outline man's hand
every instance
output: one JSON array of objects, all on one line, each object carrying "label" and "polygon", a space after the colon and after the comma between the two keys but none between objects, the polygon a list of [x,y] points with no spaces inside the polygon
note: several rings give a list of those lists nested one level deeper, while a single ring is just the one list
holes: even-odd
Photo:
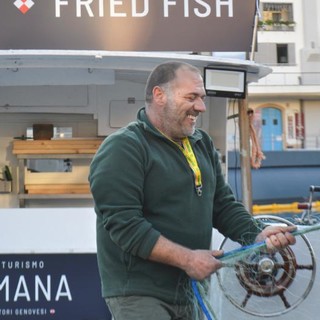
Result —
[{"label": "man's hand", "polygon": [[189,258],[186,265],[184,267],[185,272],[189,275],[189,277],[195,280],[203,280],[208,277],[222,267],[222,262],[216,258],[223,254],[223,250],[194,250],[189,253]]},{"label": "man's hand", "polygon": [[279,250],[284,248],[288,246],[288,245],[292,245],[296,243],[296,241],[295,237],[292,233],[292,231],[296,230],[296,226],[267,226],[261,233],[260,232],[256,238],[256,242],[258,242],[265,241],[267,249],[271,251]]},{"label": "man's hand", "polygon": [[203,280],[222,267],[222,263],[215,257],[221,256],[224,252],[221,250],[193,250],[182,246],[173,242],[162,236],[160,236],[153,249],[149,257],[150,260],[166,264],[177,267],[185,271],[188,275],[190,277],[195,280]]}]

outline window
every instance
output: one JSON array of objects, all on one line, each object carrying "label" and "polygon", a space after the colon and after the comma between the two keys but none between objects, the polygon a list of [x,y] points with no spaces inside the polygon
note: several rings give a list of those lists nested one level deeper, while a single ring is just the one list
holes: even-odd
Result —
[{"label": "window", "polygon": [[258,43],[258,50],[255,55],[255,62],[271,66],[281,65],[282,66],[292,66],[296,64],[295,43],[283,43],[279,44],[275,43]]},{"label": "window", "polygon": [[295,138],[294,133],[294,119],[292,115],[288,115],[288,139],[293,139]]},{"label": "window", "polygon": [[276,23],[280,23],[282,17],[280,12],[275,12],[273,13],[272,14],[272,20]]},{"label": "window", "polygon": [[289,61],[288,56],[288,44],[278,44],[276,45],[277,51],[277,63],[280,64],[288,64]]}]

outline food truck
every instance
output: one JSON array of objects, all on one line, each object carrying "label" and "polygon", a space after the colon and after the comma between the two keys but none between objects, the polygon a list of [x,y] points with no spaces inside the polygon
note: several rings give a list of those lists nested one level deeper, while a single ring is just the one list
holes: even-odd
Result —
[{"label": "food truck", "polygon": [[[248,51],[252,41],[252,31],[256,1],[128,1],[129,6],[122,1],[20,0],[1,3],[0,42],[0,169],[0,269],[0,319],[111,320],[100,290],[100,283],[96,260],[94,205],[88,183],[88,172],[91,160],[104,138],[135,119],[138,109],[144,105],[144,87],[150,71],[159,63],[170,60],[185,61],[199,68],[205,77],[208,96],[206,113],[199,117],[198,126],[209,133],[221,155],[221,162],[227,178],[227,114],[230,101],[245,101],[247,84],[258,80],[270,73],[270,69],[251,60],[215,58],[209,51],[219,50]],[[235,318],[244,319],[259,317],[241,312],[219,292],[214,303],[219,313],[219,319]],[[208,20],[218,30],[227,23],[228,39],[208,27]],[[213,245],[218,247],[223,239],[213,232]],[[158,29],[162,36],[153,38]],[[191,46],[202,52],[189,51]],[[242,20],[247,22],[242,28]]]}]

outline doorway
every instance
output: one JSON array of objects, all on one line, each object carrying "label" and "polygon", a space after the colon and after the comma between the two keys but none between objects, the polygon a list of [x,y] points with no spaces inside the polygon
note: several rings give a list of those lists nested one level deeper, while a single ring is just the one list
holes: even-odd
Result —
[{"label": "doorway", "polygon": [[276,108],[270,107],[262,108],[262,140],[261,142],[263,151],[279,151],[283,150],[282,123],[282,114],[280,110]]}]

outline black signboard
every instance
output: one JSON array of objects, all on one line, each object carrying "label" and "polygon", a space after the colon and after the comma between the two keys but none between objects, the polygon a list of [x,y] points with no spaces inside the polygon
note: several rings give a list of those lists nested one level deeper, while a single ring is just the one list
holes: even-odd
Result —
[{"label": "black signboard", "polygon": [[251,51],[254,18],[256,6],[256,0],[1,0],[0,5],[0,49],[5,50],[10,49],[87,50],[136,51],[237,51],[247,52]]},{"label": "black signboard", "polygon": [[101,295],[100,282],[95,254],[8,254],[0,256],[0,319],[42,320],[46,319],[55,320],[111,320],[111,316]]}]

